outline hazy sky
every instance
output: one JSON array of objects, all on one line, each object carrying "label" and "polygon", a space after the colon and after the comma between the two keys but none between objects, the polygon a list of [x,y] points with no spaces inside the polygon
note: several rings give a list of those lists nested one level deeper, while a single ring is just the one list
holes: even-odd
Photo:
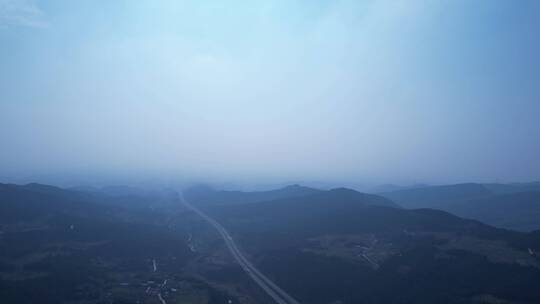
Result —
[{"label": "hazy sky", "polygon": [[8,178],[48,174],[128,174],[173,175],[227,179],[336,180],[367,182],[397,182],[520,181],[540,179],[540,0],[359,1],[295,0],[261,1],[60,1],[0,0],[0,178]]}]

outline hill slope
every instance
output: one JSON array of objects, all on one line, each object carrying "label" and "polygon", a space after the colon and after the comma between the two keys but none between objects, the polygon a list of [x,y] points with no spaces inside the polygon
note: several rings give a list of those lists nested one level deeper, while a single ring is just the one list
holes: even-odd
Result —
[{"label": "hill slope", "polygon": [[491,225],[521,231],[530,231],[540,229],[540,192],[519,192],[499,195],[492,195],[487,197],[467,200],[440,207],[459,216],[478,220]]},{"label": "hill slope", "polygon": [[321,192],[322,190],[296,185],[292,185],[280,189],[265,191],[250,192],[236,191],[218,191],[206,186],[199,186],[190,188],[184,191],[184,197],[191,202],[195,204],[204,205],[237,204],[242,204],[273,200],[290,197],[300,197]]},{"label": "hill slope", "polygon": [[433,208],[447,211],[466,218],[475,219],[494,226],[522,231],[529,231],[540,229],[540,187],[538,183],[525,183],[521,184],[463,184],[444,186],[438,186],[389,192],[380,195],[394,200],[406,208]]},{"label": "hill slope", "polygon": [[192,254],[186,245],[183,236],[155,223],[157,217],[152,213],[123,207],[123,200],[96,194],[82,193],[39,184],[30,184],[25,186],[0,184],[0,298],[2,303],[93,303],[134,302],[144,298],[144,288],[129,287],[135,283],[162,277],[164,272],[151,273],[153,258],[165,268],[178,273]]},{"label": "hill slope", "polygon": [[481,184],[467,183],[465,184],[461,184],[438,186],[434,186],[410,189],[381,193],[380,195],[392,200],[401,206],[407,208],[436,208],[458,200],[477,198],[487,196],[493,193]]},{"label": "hill slope", "polygon": [[426,209],[411,210],[381,206],[380,202],[388,200],[372,195],[361,196],[342,189],[293,198],[287,198],[254,204],[207,206],[207,210],[229,230],[255,263],[274,281],[302,302],[311,303],[481,303],[487,301],[534,303],[540,302],[540,293],[534,282],[540,281],[540,240],[537,233],[526,234],[494,228],[476,221],[462,219],[446,212]]}]

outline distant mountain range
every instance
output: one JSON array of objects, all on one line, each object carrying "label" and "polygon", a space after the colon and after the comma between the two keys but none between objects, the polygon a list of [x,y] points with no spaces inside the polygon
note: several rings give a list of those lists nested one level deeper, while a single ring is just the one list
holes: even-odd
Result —
[{"label": "distant mountain range", "polygon": [[380,195],[392,200],[405,208],[430,208],[444,210],[466,218],[476,219],[494,226],[523,231],[530,231],[540,229],[540,182],[532,183],[504,184],[477,184],[473,183],[415,188],[380,193]]},{"label": "distant mountain range", "polygon": [[[416,185],[408,187],[403,187],[392,185],[384,185],[371,189],[376,190],[400,189],[377,194],[390,200],[385,205],[395,207],[399,206],[410,209],[427,208],[443,210],[465,218],[475,219],[494,226],[521,231],[531,231],[540,229],[540,182],[532,183],[500,184],[484,184],[470,183],[436,186]],[[275,190],[253,192],[231,191],[220,191],[204,186],[190,188],[185,195],[191,201],[198,204],[220,205],[240,204],[276,200],[283,198],[301,197],[316,194],[322,194],[326,191],[297,185],[293,185]],[[353,190],[348,190],[351,195],[360,196],[360,193]]]},{"label": "distant mountain range", "polygon": [[198,204],[208,204],[212,205],[227,204],[241,204],[258,202],[268,200],[273,200],[290,197],[297,197],[324,192],[322,190],[301,186],[297,184],[274,190],[266,191],[245,192],[241,191],[220,191],[204,185],[192,187],[185,191],[184,192],[184,196],[191,202]]},{"label": "distant mountain range", "polygon": [[429,187],[429,185],[425,184],[417,184],[406,186],[397,185],[393,184],[384,184],[373,187],[367,189],[366,192],[374,194],[394,191],[411,189]]}]

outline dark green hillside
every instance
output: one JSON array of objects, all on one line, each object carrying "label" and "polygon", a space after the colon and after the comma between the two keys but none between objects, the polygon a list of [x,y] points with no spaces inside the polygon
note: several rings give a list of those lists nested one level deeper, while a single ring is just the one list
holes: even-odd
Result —
[{"label": "dark green hillside", "polygon": [[290,198],[253,204],[206,207],[207,211],[212,214],[229,229],[244,249],[262,270],[283,287],[304,303],[486,303],[494,302],[539,303],[540,295],[536,282],[540,281],[540,241],[536,234],[527,234],[494,228],[476,221],[463,219],[442,211],[426,209],[411,210],[381,206],[385,199],[374,195],[364,195],[362,199],[346,190],[335,190],[298,198]]},{"label": "dark green hillside", "polygon": [[[192,300],[200,299],[201,303],[221,303],[230,297],[201,281],[196,281],[183,270],[195,254],[186,245],[187,233],[181,224],[172,229],[168,223],[174,209],[153,210],[148,208],[156,202],[178,205],[177,197],[168,192],[154,196],[140,196],[132,193],[111,195],[103,192],[88,193],[35,184],[25,185],[0,185],[0,303],[135,303],[139,301],[151,303],[158,301],[157,294],[145,292],[149,287],[169,293],[171,288],[184,288]],[[170,303],[185,301],[186,296],[179,294],[163,294]],[[166,279],[168,288],[147,281],[162,283]]]},{"label": "dark green hillside", "polygon": [[444,207],[442,208],[459,216],[478,220],[491,225],[521,231],[530,231],[540,229],[540,191],[538,192],[519,192],[497,195],[492,195],[487,197],[462,201]]}]

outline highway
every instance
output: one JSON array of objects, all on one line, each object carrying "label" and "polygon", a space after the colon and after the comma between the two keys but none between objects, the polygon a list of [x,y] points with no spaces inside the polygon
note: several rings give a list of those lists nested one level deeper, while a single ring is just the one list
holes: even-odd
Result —
[{"label": "highway", "polygon": [[222,225],[189,203],[181,196],[182,201],[187,208],[195,212],[216,229],[224,240],[227,247],[235,259],[249,276],[278,304],[301,304],[270,280],[249,262],[240,251],[231,236]]}]

